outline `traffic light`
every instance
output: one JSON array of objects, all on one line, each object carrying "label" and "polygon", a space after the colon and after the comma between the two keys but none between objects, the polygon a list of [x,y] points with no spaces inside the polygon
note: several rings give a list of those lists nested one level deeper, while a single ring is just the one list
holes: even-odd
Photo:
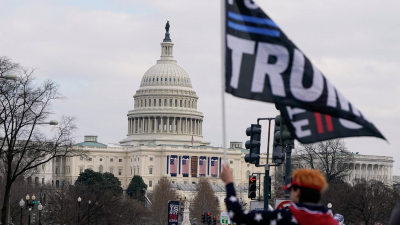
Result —
[{"label": "traffic light", "polygon": [[211,214],[209,211],[207,214],[207,224],[210,225],[211,225],[211,224],[212,220],[211,222],[212,217],[211,219]]},{"label": "traffic light", "polygon": [[217,225],[217,223],[216,216],[213,217],[212,225]]},{"label": "traffic light", "polygon": [[250,136],[250,140],[246,141],[245,145],[246,149],[250,150],[249,154],[245,154],[245,160],[247,163],[259,165],[260,155],[260,151],[261,141],[260,143],[261,135],[261,125],[255,124],[251,124],[251,127],[246,128],[246,136]]},{"label": "traffic light", "polygon": [[283,118],[279,115],[275,117],[275,124],[277,127],[278,123],[280,128],[279,131],[274,134],[274,139],[282,146],[291,145],[293,148],[294,142],[294,140],[288,127]]},{"label": "traffic light", "polygon": [[269,185],[268,189],[269,187],[268,196],[270,200],[271,198],[272,189],[271,186],[271,176],[269,176]]},{"label": "traffic light", "polygon": [[274,132],[273,151],[272,160],[274,163],[281,164],[284,162],[285,158],[285,151],[283,146],[281,145],[280,144],[280,138],[277,141],[275,137],[278,136],[280,137],[280,126],[281,117],[279,114],[275,119]]},{"label": "traffic light", "polygon": [[201,218],[201,223],[205,224],[206,220],[206,214],[207,213],[203,212]]},{"label": "traffic light", "polygon": [[249,179],[249,185],[248,194],[248,198],[252,198],[250,199],[256,198],[256,194],[257,184],[256,186],[257,181],[257,177],[255,176],[250,176]]}]

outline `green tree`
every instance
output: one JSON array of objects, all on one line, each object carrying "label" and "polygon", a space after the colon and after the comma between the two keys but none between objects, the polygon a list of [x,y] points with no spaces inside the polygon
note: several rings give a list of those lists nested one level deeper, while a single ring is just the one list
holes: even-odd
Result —
[{"label": "green tree", "polygon": [[135,175],[132,179],[126,191],[126,192],[130,197],[138,200],[144,202],[144,197],[147,189],[147,185],[144,182],[141,176],[137,175]]},{"label": "green tree", "polygon": [[75,183],[75,185],[85,185],[93,189],[98,189],[107,190],[114,194],[115,196],[120,195],[124,192],[121,186],[121,183],[117,177],[110,173],[104,173],[96,172],[92,170],[88,169],[87,169],[82,173],[81,173]]}]

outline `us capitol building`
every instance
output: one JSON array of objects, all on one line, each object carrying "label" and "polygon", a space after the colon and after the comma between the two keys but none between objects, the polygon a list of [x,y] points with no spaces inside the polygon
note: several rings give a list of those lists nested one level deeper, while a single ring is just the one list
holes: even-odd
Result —
[{"label": "us capitol building", "polygon": [[[126,189],[134,175],[140,175],[148,186],[148,190],[152,190],[160,178],[166,176],[171,180],[172,184],[193,187],[201,177],[209,179],[210,183],[217,186],[223,184],[219,177],[223,160],[223,148],[210,146],[210,142],[203,139],[203,132],[202,128],[204,119],[203,113],[198,110],[197,105],[199,98],[194,90],[189,76],[173,57],[173,48],[174,44],[171,40],[168,30],[161,45],[161,57],[154,66],[150,67],[141,79],[139,88],[134,96],[134,109],[129,111],[127,115],[127,137],[120,141],[119,145],[106,145],[98,142],[95,135],[84,136],[84,142],[76,144],[76,148],[80,148],[87,153],[87,157],[63,157],[55,159],[40,168],[37,174],[32,177],[36,183],[52,183],[57,186],[62,180],[73,184],[84,169],[91,169],[95,171],[113,173],[121,182],[123,189]],[[242,143],[232,141],[230,147],[227,151],[228,162],[233,171],[236,184],[248,184],[248,176],[253,172],[262,172],[263,168],[245,163],[244,156],[249,151],[242,148]],[[266,163],[266,153],[260,157],[262,163]]]},{"label": "us capitol building", "polygon": [[[98,142],[97,136],[84,136],[84,142],[75,145],[88,153],[86,157],[63,157],[55,159],[42,166],[32,178],[37,183],[50,183],[57,185],[62,181],[73,184],[84,169],[91,169],[95,171],[113,173],[121,182],[123,189],[126,189],[134,175],[140,175],[148,186],[148,190],[152,191],[160,178],[166,176],[178,190],[189,192],[195,190],[195,185],[201,177],[209,179],[217,196],[225,196],[223,182],[218,178],[221,171],[221,164],[223,160],[223,148],[210,146],[210,142],[203,139],[203,132],[202,128],[204,120],[203,112],[198,111],[197,104],[199,98],[194,90],[189,76],[173,57],[173,45],[168,28],[161,46],[161,57],[154,66],[150,67],[141,79],[139,88],[134,96],[134,109],[129,111],[127,115],[127,137],[120,141],[119,145],[106,145]],[[392,178],[393,157],[355,155],[354,170],[350,179],[375,179],[390,183]],[[264,172],[264,167],[256,167],[245,162],[244,157],[249,151],[242,148],[242,142],[231,142],[230,147],[227,151],[228,163],[233,171],[235,184],[239,185],[239,195],[247,196],[248,177],[254,172]],[[266,154],[262,154],[260,164],[265,164],[267,158]],[[271,177],[274,173],[274,167],[271,167]]]}]

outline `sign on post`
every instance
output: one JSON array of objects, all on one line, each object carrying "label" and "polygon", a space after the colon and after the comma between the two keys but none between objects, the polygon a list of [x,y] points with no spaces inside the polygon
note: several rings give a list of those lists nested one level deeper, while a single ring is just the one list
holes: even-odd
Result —
[{"label": "sign on post", "polygon": [[224,225],[224,224],[228,224],[226,225],[230,224],[230,220],[228,212],[221,212],[220,217],[220,223]]},{"label": "sign on post", "polygon": [[264,210],[264,201],[250,201],[250,210]]},{"label": "sign on post", "polygon": [[178,217],[179,205],[179,201],[170,201],[168,204],[168,225],[178,225]]},{"label": "sign on post", "polygon": [[287,199],[282,198],[278,198],[276,199],[275,200],[275,209],[284,209],[289,207],[291,203],[291,201]]},{"label": "sign on post", "polygon": [[38,201],[35,200],[31,202],[33,203],[31,204],[38,205]]}]

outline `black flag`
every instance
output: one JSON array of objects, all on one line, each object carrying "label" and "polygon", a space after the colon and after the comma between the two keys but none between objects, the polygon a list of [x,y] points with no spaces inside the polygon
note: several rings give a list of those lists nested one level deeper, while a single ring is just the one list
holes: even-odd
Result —
[{"label": "black flag", "polygon": [[378,130],[376,130],[372,124],[368,127],[340,118],[330,116],[330,115],[307,111],[306,110],[289,106],[278,106],[279,109],[291,132],[298,141],[302,143],[309,143],[342,137],[365,136],[375,136],[383,138],[380,134]]},{"label": "black flag", "polygon": [[[224,9],[225,27],[224,37],[225,47],[225,91],[237,97],[275,103],[281,108],[285,106],[307,110],[307,115],[312,115],[316,112],[335,118],[341,119],[332,119],[343,128],[359,131],[341,133],[339,128],[328,138],[320,139],[323,135],[310,137],[307,142],[313,142],[337,137],[358,136],[374,136],[384,138],[374,125],[367,120],[355,106],[348,101],[326,78],[306,56],[297,48],[274,22],[251,0],[226,0]],[[286,121],[288,113],[286,108],[281,111]],[[360,126],[364,132],[359,132]]]}]

